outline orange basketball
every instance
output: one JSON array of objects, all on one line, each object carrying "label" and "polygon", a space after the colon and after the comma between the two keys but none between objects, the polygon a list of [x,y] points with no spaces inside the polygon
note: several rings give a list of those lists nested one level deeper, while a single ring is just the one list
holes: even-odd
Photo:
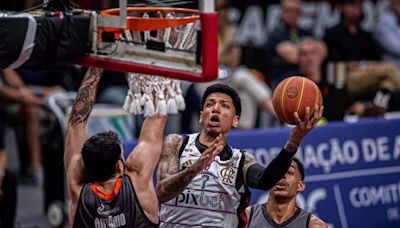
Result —
[{"label": "orange basketball", "polygon": [[273,92],[273,104],[275,111],[277,115],[280,120],[286,123],[295,125],[296,123],[293,113],[297,111],[301,120],[304,120],[305,113],[307,105],[310,109],[310,114],[312,115],[315,109],[315,105],[322,106],[322,96],[320,91],[317,85],[311,80],[307,78],[300,76],[292,76],[280,82]]}]

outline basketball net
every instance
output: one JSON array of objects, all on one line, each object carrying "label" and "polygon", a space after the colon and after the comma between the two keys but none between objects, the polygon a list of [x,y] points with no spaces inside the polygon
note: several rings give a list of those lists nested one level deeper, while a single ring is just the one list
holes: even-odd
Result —
[{"label": "basketball net", "polygon": [[[181,89],[179,80],[159,76],[136,73],[129,73],[127,77],[129,88],[123,107],[124,110],[131,114],[149,116],[175,114],[185,109],[185,104]],[[144,31],[144,40],[154,40],[163,41],[167,48],[174,48],[188,50],[195,48],[197,36],[196,32],[197,22],[173,28],[170,27],[157,31],[157,37],[151,37],[149,31]],[[121,43],[123,40],[132,41],[136,41],[141,39],[141,35],[140,32],[125,30],[123,34],[121,34]],[[165,18],[173,17],[172,13],[168,13]],[[130,45],[144,45],[133,42],[130,42]],[[149,17],[149,15],[145,13],[142,17]]]}]

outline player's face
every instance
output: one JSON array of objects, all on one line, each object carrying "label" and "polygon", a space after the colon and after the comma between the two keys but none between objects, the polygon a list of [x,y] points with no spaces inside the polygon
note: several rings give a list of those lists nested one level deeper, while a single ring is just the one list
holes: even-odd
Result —
[{"label": "player's face", "polygon": [[290,166],[284,177],[273,187],[270,194],[271,194],[276,198],[292,198],[296,197],[297,192],[302,191],[303,191],[305,187],[304,183],[301,179],[301,175],[296,162],[292,161]]},{"label": "player's face", "polygon": [[235,113],[235,108],[232,101],[231,97],[223,93],[212,93],[207,97],[203,107],[203,109],[200,113],[200,123],[210,136],[215,137],[220,133],[224,134],[229,132],[232,127],[237,127],[239,122],[239,117]]}]

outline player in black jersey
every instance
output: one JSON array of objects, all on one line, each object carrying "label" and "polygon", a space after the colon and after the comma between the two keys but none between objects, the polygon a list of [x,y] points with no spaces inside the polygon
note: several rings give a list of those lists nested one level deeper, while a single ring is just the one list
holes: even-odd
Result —
[{"label": "player in black jersey", "polygon": [[65,166],[70,200],[69,205],[69,213],[70,223],[75,227],[157,227],[159,222],[158,211],[158,203],[153,183],[153,172],[159,159],[162,143],[163,132],[167,118],[163,116],[146,117],[137,144],[125,162],[121,143],[116,133],[112,132],[104,132],[88,137],[88,119],[95,102],[96,90],[102,74],[102,69],[89,68],[79,89],[69,117],[65,148]]},{"label": "player in black jersey", "polygon": [[271,189],[267,203],[254,205],[246,209],[246,214],[248,218],[248,228],[258,227],[271,228],[283,227],[292,228],[327,228],[327,224],[320,219],[315,215],[297,206],[296,201],[298,192],[304,191],[305,187],[304,179],[305,175],[304,171],[304,167],[301,161],[296,158],[293,158],[290,166],[284,177]]}]

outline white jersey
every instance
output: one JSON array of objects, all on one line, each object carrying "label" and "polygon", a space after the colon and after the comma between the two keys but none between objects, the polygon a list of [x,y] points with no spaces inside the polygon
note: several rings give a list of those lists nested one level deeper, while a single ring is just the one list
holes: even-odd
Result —
[{"label": "white jersey", "polygon": [[[240,163],[243,153],[238,149],[229,148],[231,155],[229,159],[223,161],[218,155],[208,168],[198,174],[179,196],[161,205],[160,214],[160,227],[237,227],[239,223],[237,211],[241,201],[241,196],[236,188],[236,181]],[[180,171],[196,162],[199,158],[201,153],[196,145],[198,133],[189,135],[189,138],[180,158]],[[239,191],[244,191],[243,185]]]}]

